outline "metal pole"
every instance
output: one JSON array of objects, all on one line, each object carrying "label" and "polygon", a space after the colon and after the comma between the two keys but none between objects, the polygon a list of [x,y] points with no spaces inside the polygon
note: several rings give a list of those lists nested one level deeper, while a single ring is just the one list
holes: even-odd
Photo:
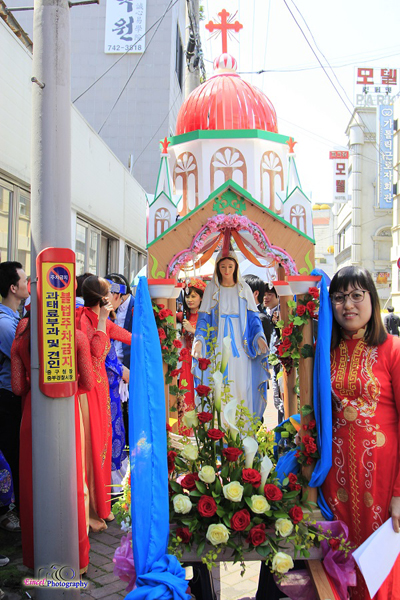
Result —
[{"label": "metal pole", "polygon": [[[34,41],[32,97],[33,110],[32,123],[32,285],[31,356],[33,504],[35,577],[50,579],[58,569],[58,581],[79,578],[79,556],[77,510],[74,398],[53,399],[45,396],[39,391],[39,379],[36,278],[36,255],[46,247],[71,247],[71,111],[70,88],[70,28],[68,0],[35,0],[33,37]],[[51,598],[80,598],[79,590],[56,587],[37,587],[35,597],[39,600]]]}]

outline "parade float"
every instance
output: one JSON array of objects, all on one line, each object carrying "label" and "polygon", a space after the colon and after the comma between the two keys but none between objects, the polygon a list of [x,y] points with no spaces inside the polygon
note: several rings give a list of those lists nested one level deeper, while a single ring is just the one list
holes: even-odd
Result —
[{"label": "parade float", "polygon": [[[329,419],[324,413],[324,403],[330,403],[330,367],[321,359],[328,349],[318,342],[314,362],[313,319],[323,311],[323,327],[329,327],[330,316],[326,286],[320,275],[313,272],[314,248],[311,203],[301,187],[296,165],[293,138],[279,134],[275,109],[267,97],[236,74],[237,62],[227,51],[227,30],[241,25],[227,21],[228,12],[220,12],[221,23],[208,23],[208,29],[221,28],[224,52],[214,61],[214,75],[191,93],[179,111],[175,135],[162,142],[160,166],[154,195],[149,198],[147,224],[148,256],[148,279],[140,279],[135,302],[130,393],[130,472],[125,479],[123,494],[113,509],[127,534],[115,555],[116,571],[128,584],[128,598],[189,598],[182,564],[204,563],[210,568],[221,560],[263,560],[280,580],[292,567],[296,556],[307,560],[310,573],[308,580],[317,598],[346,597],[347,584],[352,582],[352,569],[346,557],[349,549],[344,525],[325,523],[316,508],[317,488],[329,467]],[[229,385],[218,385],[218,373],[223,373],[226,357],[212,351],[202,360],[214,383],[196,386],[196,409],[184,415],[185,423],[194,433],[189,438],[176,433],[180,396],[175,376],[182,354],[176,331],[176,299],[186,284],[188,270],[196,276],[224,245],[230,244],[256,267],[275,272],[273,283],[280,296],[282,336],[274,360],[282,362],[285,418],[300,413],[298,460],[302,468],[281,474],[276,463],[275,436],[257,423],[241,401],[230,396]],[[319,560],[324,557],[329,579]]]}]

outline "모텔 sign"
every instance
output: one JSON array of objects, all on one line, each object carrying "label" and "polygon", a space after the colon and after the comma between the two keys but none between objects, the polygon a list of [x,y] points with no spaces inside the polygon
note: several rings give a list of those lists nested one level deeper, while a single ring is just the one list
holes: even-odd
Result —
[{"label": "\ubaa8\ud154 sign", "polygon": [[37,256],[38,296],[38,322],[39,356],[40,371],[39,384],[41,390],[45,395],[56,398],[73,396],[77,388],[75,329],[75,253],[71,249],[46,248]]}]

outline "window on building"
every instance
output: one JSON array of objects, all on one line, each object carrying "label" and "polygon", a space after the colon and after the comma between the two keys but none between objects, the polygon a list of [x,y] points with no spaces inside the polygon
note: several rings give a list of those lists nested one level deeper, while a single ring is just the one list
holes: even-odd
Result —
[{"label": "window on building", "polygon": [[385,228],[380,230],[376,233],[375,242],[375,260],[384,261],[390,262],[390,256],[392,244],[392,234],[390,228]]},{"label": "window on building", "polygon": [[351,224],[349,223],[339,232],[338,237],[338,252],[340,252],[349,247],[350,247],[352,242],[351,237]]},{"label": "window on building", "polygon": [[176,34],[176,56],[175,69],[179,84],[182,90],[183,84],[183,47],[180,34],[179,26],[177,23]]},{"label": "window on building", "polygon": [[137,250],[126,244],[125,246],[124,265],[124,275],[129,280],[130,285],[134,279],[139,272],[146,263],[146,257]]},{"label": "window on building", "polygon": [[98,228],[91,224],[86,222],[81,219],[77,219],[76,230],[76,242],[75,246],[76,260],[76,273],[79,275],[88,272],[95,275],[104,276],[108,273],[115,272],[118,267],[118,241],[107,233],[102,231]]},{"label": "window on building", "polygon": [[30,256],[31,234],[30,211],[30,192],[6,180],[0,179],[0,261],[13,260],[17,260],[22,264],[25,271],[29,276],[30,273]]}]

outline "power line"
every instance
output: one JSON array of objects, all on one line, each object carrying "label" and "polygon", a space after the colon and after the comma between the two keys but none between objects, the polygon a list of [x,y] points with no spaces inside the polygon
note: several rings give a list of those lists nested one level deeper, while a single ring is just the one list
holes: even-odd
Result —
[{"label": "power line", "polygon": [[[156,29],[153,34],[146,46],[145,52],[141,55],[137,63],[133,69],[131,73],[114,103],[106,118],[100,128],[98,132],[99,135],[105,125],[122,95],[134,74],[139,66],[151,43],[158,31],[169,9],[172,8],[172,0],[170,0],[169,4],[163,14],[157,25]],[[176,3],[179,0],[175,0]]]},{"label": "power line", "polygon": [[[101,75],[76,98],[73,100],[73,104],[76,102],[84,95],[97,83],[116,65],[131,51],[129,49],[124,53]],[[144,38],[156,25],[162,21],[165,15],[165,13],[151,25],[144,33],[141,37],[136,40],[136,44]],[[172,5],[168,7],[167,12],[172,9],[179,0],[175,0]],[[140,57],[139,63],[141,59]]]}]

